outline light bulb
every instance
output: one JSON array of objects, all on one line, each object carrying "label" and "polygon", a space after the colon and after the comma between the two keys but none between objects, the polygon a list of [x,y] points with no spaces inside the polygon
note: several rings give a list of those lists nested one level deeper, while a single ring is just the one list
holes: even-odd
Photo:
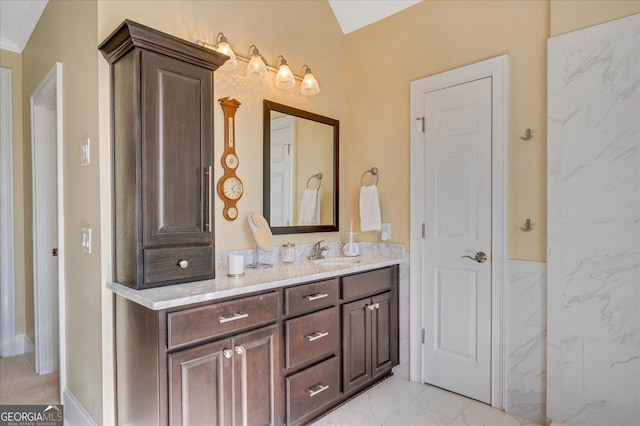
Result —
[{"label": "light bulb", "polygon": [[249,63],[247,67],[247,78],[250,80],[257,80],[264,79],[267,74],[267,69],[266,65],[261,56],[257,48],[254,47]]},{"label": "light bulb", "polygon": [[301,86],[301,93],[308,96],[317,94],[320,90],[319,85],[317,81],[312,73],[310,68],[307,65],[305,68],[305,72]]},{"label": "light bulb", "polygon": [[287,64],[286,60],[283,57],[282,62],[276,75],[276,87],[283,89],[287,89],[295,86],[295,79],[294,75],[291,71]]},{"label": "light bulb", "polygon": [[221,41],[216,48],[218,52],[229,56],[229,59],[218,69],[226,71],[234,70],[237,66],[237,61],[236,56],[227,41]]}]

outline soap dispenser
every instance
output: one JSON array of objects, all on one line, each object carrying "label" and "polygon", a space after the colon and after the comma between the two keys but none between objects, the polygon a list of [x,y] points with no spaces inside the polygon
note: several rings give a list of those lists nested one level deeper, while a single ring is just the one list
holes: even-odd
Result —
[{"label": "soap dispenser", "polygon": [[350,228],[348,235],[348,241],[344,244],[343,249],[343,255],[351,257],[359,256],[360,254],[359,244],[353,240],[355,235],[357,234],[353,232],[353,221],[351,221]]}]

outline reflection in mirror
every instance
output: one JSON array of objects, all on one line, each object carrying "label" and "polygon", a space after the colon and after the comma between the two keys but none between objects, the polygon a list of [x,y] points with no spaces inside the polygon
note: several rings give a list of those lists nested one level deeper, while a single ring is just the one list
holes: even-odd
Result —
[{"label": "reflection in mirror", "polygon": [[251,213],[248,218],[249,226],[253,237],[256,243],[255,259],[255,263],[247,265],[247,268],[269,268],[273,266],[272,264],[262,263],[259,260],[259,250],[261,249],[265,251],[272,251],[275,247],[273,236],[270,229],[269,224],[263,216],[259,213]]},{"label": "reflection in mirror", "polygon": [[265,100],[264,105],[264,184],[264,212],[274,234],[288,234],[293,233],[338,231],[338,155],[339,121],[333,119]]}]

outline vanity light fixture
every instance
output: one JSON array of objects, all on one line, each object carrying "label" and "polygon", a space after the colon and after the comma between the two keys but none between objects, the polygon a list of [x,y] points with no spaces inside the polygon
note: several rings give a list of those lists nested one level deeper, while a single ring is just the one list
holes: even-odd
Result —
[{"label": "vanity light fixture", "polygon": [[[275,81],[276,87],[284,89],[290,88],[295,86],[295,80],[301,80],[301,93],[306,96],[318,94],[320,90],[318,82],[312,73],[310,67],[306,65],[303,66],[303,77],[293,73],[289,67],[285,58],[281,55],[277,57],[275,66],[270,66],[261,55],[259,51],[255,45],[250,45],[247,57],[235,55],[223,33],[219,33],[216,39],[216,44],[212,45],[202,41],[196,41],[199,45],[209,49],[215,50],[231,57],[218,70],[234,70],[237,66],[237,59],[248,63],[246,73],[247,78],[252,81],[264,79],[266,77],[268,70],[276,72],[276,77]],[[234,65],[231,65],[233,59],[235,59]]]},{"label": "vanity light fixture", "polygon": [[304,76],[301,85],[301,93],[308,96],[317,94],[320,90],[319,85],[311,70],[309,66],[305,65],[303,67],[303,72]]},{"label": "vanity light fixture", "polygon": [[230,57],[219,69],[225,71],[229,71],[233,70],[237,68],[237,61],[236,56],[223,33],[222,32],[217,35],[216,39],[216,43],[215,50]]},{"label": "vanity light fixture", "polygon": [[259,80],[265,78],[267,74],[267,66],[259,51],[255,45],[251,45],[249,49],[249,63],[247,67],[247,78],[250,80]]},{"label": "vanity light fixture", "polygon": [[280,65],[277,72],[275,82],[277,88],[283,89],[287,89],[295,86],[295,79],[294,75],[290,69],[285,58],[281,54],[276,60],[276,66],[280,57],[281,59]]}]

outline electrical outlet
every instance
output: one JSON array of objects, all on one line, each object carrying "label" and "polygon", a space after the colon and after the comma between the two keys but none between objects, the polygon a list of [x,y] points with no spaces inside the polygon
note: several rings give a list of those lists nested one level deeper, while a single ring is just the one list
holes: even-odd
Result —
[{"label": "electrical outlet", "polygon": [[81,146],[81,165],[88,165],[90,162],[90,140],[91,139],[87,138],[82,141]]},{"label": "electrical outlet", "polygon": [[387,241],[391,239],[391,223],[382,223],[381,230],[381,240],[383,241]]},{"label": "electrical outlet", "polygon": [[83,226],[82,231],[81,244],[83,252],[87,253],[91,253],[91,228],[84,228]]}]

